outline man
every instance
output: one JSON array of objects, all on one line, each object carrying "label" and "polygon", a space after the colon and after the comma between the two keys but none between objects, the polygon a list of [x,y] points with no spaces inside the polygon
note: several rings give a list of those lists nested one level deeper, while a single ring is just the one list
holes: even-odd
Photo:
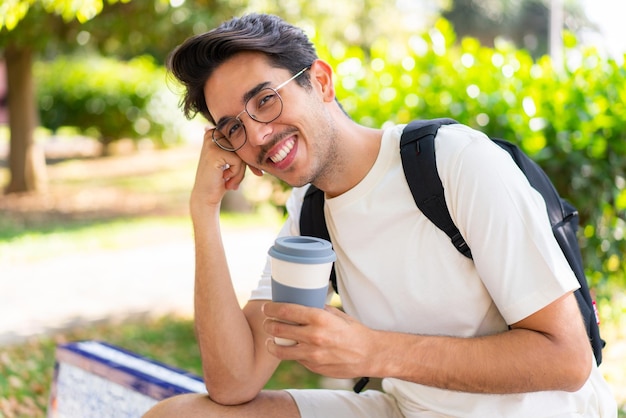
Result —
[{"label": "man", "polygon": [[[183,108],[188,116],[199,112],[216,126],[206,132],[190,203],[196,249],[195,318],[208,396],[188,394],[159,403],[147,416],[223,417],[355,417],[490,416],[525,417],[616,417],[616,407],[595,363],[573,292],[579,285],[551,234],[542,197],[534,191],[509,157],[484,135],[462,125],[442,126],[436,140],[438,165],[451,215],[472,249],[474,262],[460,255],[445,236],[417,208],[405,181],[398,150],[402,125],[381,130],[361,126],[347,117],[336,100],[331,67],[319,58],[303,32],[270,15],[251,15],[230,20],[211,32],[187,40],[171,56],[170,69],[186,88]],[[296,187],[288,203],[289,217],[279,235],[299,235],[299,212],[308,183],[325,191],[325,213],[337,258],[336,269],[344,313],[334,308],[319,309],[271,302],[268,267],[250,301],[241,310],[235,296],[220,235],[220,203],[226,191],[238,188],[248,167],[255,175],[271,174]],[[384,391],[261,391],[281,360],[297,360],[314,372],[338,378],[382,377]],[[289,347],[275,345],[273,336],[295,339],[299,344]]]}]

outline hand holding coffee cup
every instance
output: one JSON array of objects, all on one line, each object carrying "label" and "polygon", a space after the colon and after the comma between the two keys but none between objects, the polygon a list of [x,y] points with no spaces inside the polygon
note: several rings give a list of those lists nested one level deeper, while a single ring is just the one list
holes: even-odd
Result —
[{"label": "hand holding coffee cup", "polygon": [[[319,238],[303,236],[278,237],[269,251],[272,275],[272,301],[277,302],[296,303],[301,305],[323,309],[328,292],[329,277],[332,265],[336,258],[330,242]],[[297,342],[292,340],[276,337],[275,342],[280,345],[293,345]]]}]

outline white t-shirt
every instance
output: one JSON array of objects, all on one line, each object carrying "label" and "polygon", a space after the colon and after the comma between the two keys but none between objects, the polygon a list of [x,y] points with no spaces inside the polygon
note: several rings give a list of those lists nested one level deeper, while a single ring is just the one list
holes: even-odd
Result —
[{"label": "white t-shirt", "polygon": [[[460,254],[445,235],[416,206],[405,179],[399,152],[399,141],[404,125],[385,129],[378,158],[366,177],[352,189],[332,199],[326,199],[325,217],[337,259],[335,266],[342,305],[346,312],[371,328],[408,333],[471,337],[492,334],[506,330],[508,325],[523,319],[580,286],[551,233],[543,198],[533,189],[507,153],[481,133],[462,125],[441,126],[435,141],[437,167],[445,192],[445,197],[451,217],[472,250],[474,262]],[[601,375],[595,366],[588,383],[577,393],[545,392],[510,395],[482,395],[448,391],[395,379],[385,379],[384,389],[396,396],[408,413],[426,410],[445,415],[481,417],[498,415],[507,417],[572,416],[577,412],[587,416],[599,416],[599,399],[610,395]],[[279,235],[298,235],[300,210],[306,187],[295,189],[287,204],[289,216]],[[270,272],[268,263],[258,287],[252,294],[252,299],[271,299]]]}]

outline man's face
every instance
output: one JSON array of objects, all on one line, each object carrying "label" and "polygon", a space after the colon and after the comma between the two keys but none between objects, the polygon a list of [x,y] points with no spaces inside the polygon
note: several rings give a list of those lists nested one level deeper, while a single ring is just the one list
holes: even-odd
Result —
[{"label": "man's face", "polygon": [[[272,67],[264,55],[257,53],[245,52],[237,55],[220,65],[206,82],[204,90],[206,103],[218,126],[227,118],[238,117],[243,124],[247,141],[236,153],[248,165],[267,172],[295,186],[303,185],[312,181],[319,175],[328,157],[332,156],[333,142],[333,122],[325,107],[325,103],[320,94],[320,88],[316,83],[314,74],[311,75],[313,87],[309,89],[302,88],[295,80],[284,85],[278,92],[282,101],[282,110],[276,119],[268,123],[259,122],[253,119],[243,110],[247,100],[264,87],[276,88],[290,79],[293,75],[285,69]],[[315,65],[310,71],[314,73]]]}]

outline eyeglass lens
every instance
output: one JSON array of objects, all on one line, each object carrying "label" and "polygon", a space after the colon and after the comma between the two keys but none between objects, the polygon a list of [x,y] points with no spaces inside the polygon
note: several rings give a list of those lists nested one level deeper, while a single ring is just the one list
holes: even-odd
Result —
[{"label": "eyeglass lens", "polygon": [[[247,101],[245,107],[245,111],[253,120],[263,123],[268,123],[273,121],[280,116],[283,108],[283,104],[282,99],[276,90],[269,88],[265,88]],[[241,147],[245,143],[246,137],[245,128],[239,117],[231,117],[219,124],[213,132],[213,138],[221,146],[226,149],[231,149],[235,150]]]}]

